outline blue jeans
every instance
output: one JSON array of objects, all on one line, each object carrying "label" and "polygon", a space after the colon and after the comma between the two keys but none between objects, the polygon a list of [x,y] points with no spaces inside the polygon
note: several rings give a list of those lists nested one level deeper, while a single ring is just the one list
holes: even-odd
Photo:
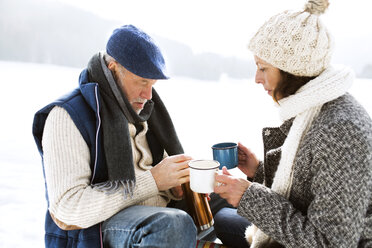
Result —
[{"label": "blue jeans", "polygon": [[230,247],[238,248],[245,248],[249,246],[245,238],[245,231],[247,227],[251,224],[247,219],[237,214],[237,209],[233,208],[224,207],[217,212],[214,216],[214,227],[216,234],[217,238],[220,239],[223,244]]},{"label": "blue jeans", "polygon": [[179,209],[159,207],[143,206],[131,206],[121,211],[104,222],[102,227],[104,247],[123,247],[127,248],[132,247],[179,247],[196,248],[196,240],[197,230],[191,217],[185,212]]}]

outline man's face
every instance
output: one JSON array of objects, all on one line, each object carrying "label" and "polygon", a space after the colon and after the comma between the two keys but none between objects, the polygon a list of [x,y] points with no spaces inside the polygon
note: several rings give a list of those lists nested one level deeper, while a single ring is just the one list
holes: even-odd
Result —
[{"label": "man's face", "polygon": [[123,91],[132,107],[135,111],[139,114],[143,108],[146,102],[152,98],[152,88],[154,84],[155,84],[157,80],[143,78],[132,73],[116,62],[115,70],[110,69],[114,72],[115,78],[117,82]]}]

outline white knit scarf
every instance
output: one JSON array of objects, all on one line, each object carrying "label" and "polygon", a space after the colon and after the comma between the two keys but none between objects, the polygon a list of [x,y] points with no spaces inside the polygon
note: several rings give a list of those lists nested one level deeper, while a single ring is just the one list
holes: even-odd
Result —
[{"label": "white knit scarf", "polygon": [[[312,80],[299,89],[295,94],[280,100],[278,105],[281,120],[285,121],[293,117],[295,117],[291,128],[281,150],[281,159],[276,173],[273,182],[271,189],[288,199],[290,194],[292,184],[295,158],[299,145],[314,119],[318,114],[323,104],[333,100],[343,95],[351,86],[354,76],[353,72],[349,68],[343,67],[330,67],[313,80]],[[254,225],[246,229],[246,237],[252,248],[269,247],[274,241],[268,236]]]}]

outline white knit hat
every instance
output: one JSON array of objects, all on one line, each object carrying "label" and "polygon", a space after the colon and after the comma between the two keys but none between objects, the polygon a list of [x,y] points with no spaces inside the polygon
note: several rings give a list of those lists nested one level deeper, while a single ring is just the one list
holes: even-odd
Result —
[{"label": "white knit hat", "polygon": [[303,11],[285,11],[272,17],[262,26],[251,40],[248,47],[255,55],[274,66],[282,70],[298,76],[317,76],[329,66],[333,47],[333,39],[325,26],[321,21],[319,17],[327,8],[329,4],[327,0],[308,0]]}]

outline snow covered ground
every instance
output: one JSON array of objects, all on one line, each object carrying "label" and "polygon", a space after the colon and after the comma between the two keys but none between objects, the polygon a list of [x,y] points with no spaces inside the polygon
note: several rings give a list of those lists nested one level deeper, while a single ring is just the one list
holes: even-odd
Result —
[{"label": "snow covered ground", "polygon": [[[0,137],[0,247],[43,247],[43,225],[46,206],[44,195],[44,186],[40,158],[32,137],[31,130],[33,115],[37,110],[61,95],[76,87],[80,69],[54,66],[0,61],[0,74],[2,78],[0,94],[0,108],[1,112]],[[255,84],[253,79],[241,80],[234,80],[227,77],[222,77],[218,82],[206,81],[184,78],[176,78],[166,81],[158,81],[155,87],[161,96],[171,114],[186,153],[197,159],[204,158],[212,159],[211,147],[214,143],[228,141],[241,142],[254,150],[260,158],[262,153],[261,128],[265,126],[274,126],[279,124],[278,115],[270,97],[263,91],[262,86]],[[351,91],[372,116],[372,102],[369,95],[372,90],[372,80],[362,79],[357,79]]]}]

